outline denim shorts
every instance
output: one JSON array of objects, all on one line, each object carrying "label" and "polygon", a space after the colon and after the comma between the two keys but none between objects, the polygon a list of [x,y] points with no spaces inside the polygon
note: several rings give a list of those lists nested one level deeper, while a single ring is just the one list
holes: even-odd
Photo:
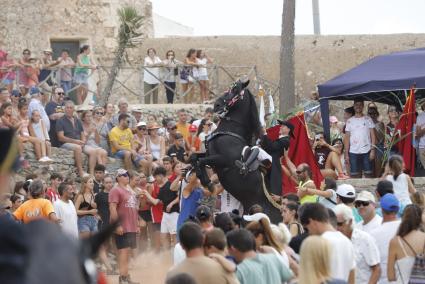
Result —
[{"label": "denim shorts", "polygon": [[372,173],[372,163],[373,163],[369,158],[370,152],[368,152],[363,154],[359,154],[349,153],[350,171],[350,175],[354,176],[358,175],[362,175],[362,170],[364,174],[371,175]]},{"label": "denim shorts", "polygon": [[[124,159],[125,154],[126,150],[118,150],[113,156],[114,158],[119,159]],[[133,157],[133,164],[137,166],[141,163],[139,162],[144,159],[144,157],[143,155],[137,154],[136,157]]]},{"label": "denim shorts", "polygon": [[74,76],[74,80],[76,84],[88,85],[88,73],[76,73]]},{"label": "denim shorts", "polygon": [[81,232],[97,232],[98,230],[98,220],[92,215],[84,215],[86,216],[79,217],[78,220],[78,231]]}]

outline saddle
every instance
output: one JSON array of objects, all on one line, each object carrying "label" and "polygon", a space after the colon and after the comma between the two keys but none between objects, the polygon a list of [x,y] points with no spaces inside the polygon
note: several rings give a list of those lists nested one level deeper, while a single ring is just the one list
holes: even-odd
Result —
[{"label": "saddle", "polygon": [[242,151],[241,156],[241,160],[237,160],[235,161],[235,165],[240,169],[240,173],[241,175],[245,175],[258,169],[260,165],[260,163],[257,158],[259,153],[259,149],[255,147],[251,148],[249,146],[245,146]]}]

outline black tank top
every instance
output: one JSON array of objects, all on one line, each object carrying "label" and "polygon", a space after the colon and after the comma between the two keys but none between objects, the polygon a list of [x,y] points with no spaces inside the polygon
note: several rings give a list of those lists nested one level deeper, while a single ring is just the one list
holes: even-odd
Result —
[{"label": "black tank top", "polygon": [[[83,201],[81,203],[79,207],[79,210],[90,210],[95,209],[91,206],[91,202],[88,202],[85,200],[84,194],[81,196],[83,197]],[[90,201],[94,200],[94,197],[92,193],[91,198],[91,200]]]}]

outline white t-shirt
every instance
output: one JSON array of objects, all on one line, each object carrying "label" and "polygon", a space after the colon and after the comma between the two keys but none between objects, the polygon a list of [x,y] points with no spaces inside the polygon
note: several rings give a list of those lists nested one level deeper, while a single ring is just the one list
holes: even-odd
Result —
[{"label": "white t-shirt", "polygon": [[180,243],[176,243],[175,248],[174,246],[173,257],[173,265],[175,266],[177,265],[186,259],[186,253],[182,247]]},{"label": "white t-shirt", "polygon": [[337,196],[335,190],[331,189],[329,189],[325,191],[327,192],[331,192],[332,194],[333,195],[329,198],[326,198],[322,196],[319,196],[318,198],[318,202],[325,206],[327,208],[332,209],[336,206],[337,202]]},{"label": "white t-shirt", "polygon": [[225,189],[221,194],[221,212],[232,212],[232,210],[237,209],[242,216],[243,213],[243,207],[241,203],[233,196],[228,192]]},{"label": "white t-shirt", "polygon": [[361,230],[366,232],[369,233],[378,227],[382,224],[382,217],[377,214],[375,214],[374,218],[366,224],[364,224],[364,221],[359,222],[356,227]]},{"label": "white t-shirt", "polygon": [[375,239],[369,234],[363,231],[358,229],[354,229],[351,238],[354,248],[355,258],[356,264],[355,279],[355,283],[368,283],[371,275],[371,267],[380,263],[380,256],[378,248]]},{"label": "white t-shirt", "polygon": [[386,180],[391,182],[393,184],[394,194],[403,206],[404,207],[412,203],[411,201],[409,192],[408,187],[408,180],[407,182],[408,176],[403,173],[398,176],[396,180],[394,180],[394,176],[390,175],[386,176]]},{"label": "white t-shirt", "polygon": [[160,58],[156,56],[155,56],[153,61],[149,56],[146,56],[144,62],[145,67],[144,70],[144,82],[148,83],[149,84],[158,84],[159,82],[160,81],[156,78],[159,78],[160,74],[160,67],[152,67],[150,68],[145,66],[156,64],[160,64],[161,62]]},{"label": "white t-shirt", "polygon": [[[208,76],[206,75],[208,75],[206,67],[199,67],[197,68],[193,68],[193,73],[194,77]],[[196,60],[197,64],[204,66],[208,65],[207,64],[207,58],[199,59],[198,57]]]},{"label": "white t-shirt", "polygon": [[374,237],[379,250],[380,256],[381,275],[378,283],[381,284],[389,283],[387,276],[387,269],[388,253],[390,240],[396,235],[398,229],[400,224],[400,219],[395,221],[387,222],[382,223],[381,226],[377,227],[376,229],[372,230],[370,234]]},{"label": "white t-shirt", "polygon": [[356,267],[355,256],[353,245],[351,241],[344,235],[338,231],[328,231],[320,235],[329,241],[331,246],[331,274],[332,278],[348,281],[350,271]]},{"label": "white t-shirt", "polygon": [[346,131],[350,133],[350,143],[349,152],[355,154],[361,154],[368,153],[371,149],[371,142],[370,129],[374,129],[374,124],[371,118],[368,116],[357,117],[353,116],[347,120],[346,127]]},{"label": "white t-shirt", "polygon": [[72,201],[70,200],[66,203],[60,199],[58,199],[53,203],[55,213],[57,217],[61,220],[60,225],[65,234],[66,234],[74,238],[78,239],[78,235],[77,214],[76,209]]},{"label": "white t-shirt", "polygon": [[[422,112],[417,116],[416,125],[421,127],[421,128],[425,127],[425,112]],[[419,140],[419,148],[423,149],[424,147],[425,149],[425,135],[423,135]]]}]

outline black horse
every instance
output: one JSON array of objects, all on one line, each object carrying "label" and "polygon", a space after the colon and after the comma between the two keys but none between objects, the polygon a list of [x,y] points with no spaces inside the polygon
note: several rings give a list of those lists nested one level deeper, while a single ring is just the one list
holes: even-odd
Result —
[{"label": "black horse", "polygon": [[272,222],[277,222],[281,220],[280,212],[276,205],[272,200],[265,187],[264,179],[261,173],[258,169],[242,175],[239,168],[235,166],[235,161],[241,159],[241,154],[244,147],[251,145],[253,140],[259,137],[262,129],[259,119],[258,111],[254,97],[247,88],[249,81],[245,82],[237,81],[224,95],[217,99],[214,105],[214,111],[221,117],[218,127],[209,137],[207,143],[207,156],[198,160],[198,176],[204,186],[210,183],[205,170],[206,165],[211,166],[216,172],[223,187],[242,203],[246,211],[253,205],[258,204],[264,208],[266,214],[271,218]]}]

